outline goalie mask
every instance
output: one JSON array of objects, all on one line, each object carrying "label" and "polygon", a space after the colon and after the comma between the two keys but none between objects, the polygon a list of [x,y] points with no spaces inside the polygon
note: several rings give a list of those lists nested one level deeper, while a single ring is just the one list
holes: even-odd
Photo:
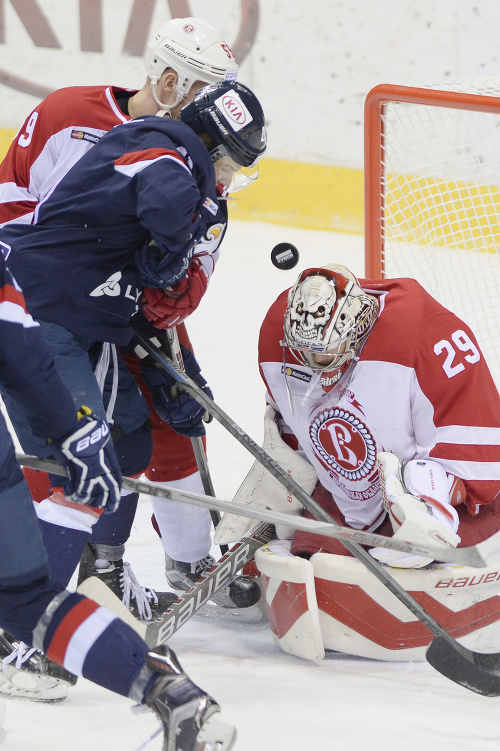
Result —
[{"label": "goalie mask", "polygon": [[289,293],[284,328],[285,344],[300,362],[316,371],[332,373],[338,371],[338,377],[331,379],[332,383],[337,381],[366,340],[377,319],[378,313],[378,304],[375,298],[365,293],[359,286],[355,277],[344,266],[332,265],[323,268],[307,269],[301,274]]},{"label": "goalie mask", "polygon": [[194,130],[206,144],[216,168],[217,176],[224,193],[234,192],[245,187],[258,177],[258,161],[266,149],[267,143],[264,113],[258,99],[249,88],[239,83],[223,82],[207,86],[197,92],[193,100],[180,111],[180,119]]}]

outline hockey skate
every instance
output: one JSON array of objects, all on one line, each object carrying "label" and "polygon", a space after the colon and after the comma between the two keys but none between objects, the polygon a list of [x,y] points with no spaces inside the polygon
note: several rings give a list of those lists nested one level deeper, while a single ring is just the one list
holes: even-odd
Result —
[{"label": "hockey skate", "polygon": [[[213,594],[208,604],[202,609],[201,614],[206,614],[210,607],[224,610],[232,614],[245,616],[245,620],[262,620],[263,614],[258,604],[261,597],[261,590],[257,581],[246,576],[234,576],[228,583]],[[202,559],[193,563],[175,561],[165,554],[165,572],[167,580],[175,590],[186,591],[194,585],[216,562],[212,556],[208,555]]]},{"label": "hockey skate", "polygon": [[14,698],[37,702],[51,703],[60,702],[67,698],[70,687],[76,685],[77,677],[58,664],[50,660],[40,652],[0,630],[0,695],[5,697]]},{"label": "hockey skate", "polygon": [[236,729],[220,720],[220,708],[217,702],[190,680],[181,667],[174,652],[167,646],[163,645],[147,655],[147,666],[160,675],[146,701],[147,705],[156,713],[163,727],[164,734],[163,751],[229,751],[233,748],[236,738]]},{"label": "hockey skate", "polygon": [[133,572],[130,565],[122,559],[108,562],[107,568],[96,568],[96,555],[92,544],[87,544],[81,559],[78,580],[78,585],[88,578],[94,576],[100,579],[124,604],[137,619],[143,621],[149,621],[162,616],[177,599],[177,595],[171,592],[158,592],[154,590],[140,585]]}]

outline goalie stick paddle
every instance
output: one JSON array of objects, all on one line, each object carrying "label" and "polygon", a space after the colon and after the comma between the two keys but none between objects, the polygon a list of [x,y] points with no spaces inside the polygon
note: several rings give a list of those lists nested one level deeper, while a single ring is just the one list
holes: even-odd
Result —
[{"label": "goalie stick paddle", "polygon": [[[447,677],[464,687],[486,696],[500,696],[500,675],[495,677],[487,668],[480,667],[474,660],[474,653],[458,643],[384,568],[357,542],[342,539],[344,546],[419,620],[423,623],[434,636],[447,643],[448,656],[443,659],[443,650],[437,650],[433,658],[433,667]],[[176,371],[172,363],[145,337],[136,330],[135,335],[143,349],[161,365],[221,424],[286,488],[302,503],[304,507],[318,519],[330,523],[336,530],[340,526],[260,447],[211,399],[203,391],[192,379]],[[500,667],[500,652],[497,656],[489,655],[489,664],[498,660]],[[455,663],[453,669],[449,666],[451,662]],[[235,509],[232,513],[241,513]]]}]

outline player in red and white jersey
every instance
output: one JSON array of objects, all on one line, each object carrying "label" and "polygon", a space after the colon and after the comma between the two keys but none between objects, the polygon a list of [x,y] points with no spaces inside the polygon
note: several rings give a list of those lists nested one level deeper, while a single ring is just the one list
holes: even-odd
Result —
[{"label": "player in red and white jersey", "polygon": [[30,224],[37,204],[47,195],[83,154],[95,144],[103,134],[115,126],[129,120],[130,116],[122,111],[117,100],[127,101],[132,109],[137,92],[111,87],[97,86],[83,87],[66,88],[53,92],[30,113],[14,139],[4,160],[0,165],[0,227],[12,222]]},{"label": "player in red and white jersey", "polygon": [[[147,81],[139,91],[109,86],[71,87],[52,93],[34,109],[18,132],[0,168],[0,240],[3,227],[30,223],[38,203],[49,196],[70,168],[111,128],[138,116],[153,115],[162,109],[178,120],[180,111],[204,84],[236,80],[238,67],[232,52],[219,33],[209,24],[198,18],[171,19],[150,40],[144,59]],[[216,213],[228,216],[224,200],[213,208],[213,224],[199,243],[188,274],[178,286],[164,294],[159,290],[144,290],[143,310],[160,328],[179,324],[179,338],[182,344],[191,348],[183,320],[195,310],[205,292],[219,255],[219,247],[225,232],[225,224]],[[178,564],[193,570],[194,580],[201,574],[198,563],[211,546],[211,519],[208,510],[198,508],[178,509],[177,505],[151,499],[170,566]],[[153,408],[148,388],[140,381],[150,408],[150,417],[153,428],[153,455],[147,471],[148,478],[154,481],[179,484],[186,489],[204,492],[190,438],[176,432],[160,418]],[[87,549],[88,559],[87,573],[98,573],[93,565],[97,556],[106,582],[116,581],[119,588],[123,577],[123,545],[130,533],[136,500],[128,498],[117,515],[100,523],[92,538],[93,549]],[[27,470],[33,495],[40,501],[47,496],[48,483],[39,489],[41,475]],[[137,357],[129,355],[130,370],[138,369]]]},{"label": "player in red and white jersey", "polygon": [[[357,280],[345,267],[333,265],[305,270],[291,289],[282,293],[268,311],[261,328],[259,342],[259,367],[267,389],[264,449],[341,525],[398,537],[404,540],[452,547],[475,544],[496,532],[500,523],[500,397],[476,339],[467,325],[435,300],[412,279]],[[431,639],[401,618],[393,602],[358,561],[345,558],[350,555],[340,541],[290,529],[277,530],[281,537],[290,539],[255,556],[266,581],[273,581],[266,594],[272,627],[286,651],[315,659],[323,654],[323,646],[382,659],[423,659],[421,648]],[[256,461],[234,498],[236,502],[293,514],[302,514],[302,506]],[[465,587],[464,580],[453,586],[440,579],[429,558],[377,547],[369,552],[379,561],[416,578],[400,580],[403,586],[433,596],[434,588]],[[227,542],[243,537],[252,523],[240,516],[226,515],[216,531],[216,542]],[[483,628],[486,622],[469,610],[470,600],[448,605],[462,634]],[[484,596],[490,625],[500,619],[493,599],[477,587],[474,602]],[[474,571],[476,584],[496,580],[499,573]]]},{"label": "player in red and white jersey", "polygon": [[[393,453],[403,463],[422,459],[443,470],[462,518],[475,518],[476,540],[481,539],[481,520],[488,517],[488,507],[500,493],[500,397],[473,333],[466,324],[440,305],[414,279],[356,280],[343,266],[304,270],[293,289],[283,292],[269,310],[261,329],[259,343],[259,365],[282,438],[313,466],[330,509],[334,503],[347,526],[374,532],[383,522],[386,514],[377,464],[377,453]],[[293,547],[299,553],[312,552],[319,544],[298,532]],[[337,542],[320,539],[322,549],[344,549]]]}]

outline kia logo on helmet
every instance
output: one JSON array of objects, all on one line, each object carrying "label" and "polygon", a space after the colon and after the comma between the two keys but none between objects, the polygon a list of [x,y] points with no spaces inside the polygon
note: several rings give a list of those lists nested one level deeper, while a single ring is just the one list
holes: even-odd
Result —
[{"label": "kia logo on helmet", "polygon": [[222,108],[225,115],[239,125],[244,125],[246,122],[246,114],[241,105],[241,102],[231,95],[225,95],[222,99]]}]

